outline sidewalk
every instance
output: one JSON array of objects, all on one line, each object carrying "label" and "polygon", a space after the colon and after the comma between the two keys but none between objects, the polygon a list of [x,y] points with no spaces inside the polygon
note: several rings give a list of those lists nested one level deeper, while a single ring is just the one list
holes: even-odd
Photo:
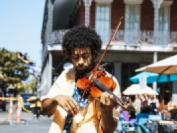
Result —
[{"label": "sidewalk", "polygon": [[[9,125],[16,124],[17,123],[16,118],[16,104],[13,104],[13,116],[11,120],[9,120],[9,109],[8,111],[9,107],[9,103],[7,103],[6,105],[6,109],[8,110],[4,111],[0,110],[0,125]],[[23,119],[22,123],[21,121],[20,124],[24,124],[25,123]],[[22,111],[22,116],[24,114]]]},{"label": "sidewalk", "polygon": [[[48,133],[50,126],[52,122],[52,117],[50,118],[42,116],[41,115],[39,119],[33,119],[33,115],[29,113],[23,112],[22,113],[22,119],[26,120],[26,123],[24,124],[13,124],[15,123],[9,124],[0,124],[0,133],[13,133],[11,132],[16,133]],[[7,120],[8,116],[8,112],[4,112],[0,111],[0,122],[4,122],[2,121]],[[15,115],[13,115],[13,120],[16,120]]]}]

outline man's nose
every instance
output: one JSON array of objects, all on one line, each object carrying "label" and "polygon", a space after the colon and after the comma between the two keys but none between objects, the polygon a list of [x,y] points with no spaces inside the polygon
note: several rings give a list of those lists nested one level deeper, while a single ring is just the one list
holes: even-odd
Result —
[{"label": "man's nose", "polygon": [[82,57],[80,57],[78,63],[81,67],[84,63],[84,61]]}]

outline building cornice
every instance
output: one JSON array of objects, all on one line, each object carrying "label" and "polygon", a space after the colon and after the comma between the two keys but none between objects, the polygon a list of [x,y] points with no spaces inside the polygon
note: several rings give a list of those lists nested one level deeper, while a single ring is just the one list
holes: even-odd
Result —
[{"label": "building cornice", "polygon": [[127,4],[142,4],[143,2],[143,0],[124,0],[124,3]]},{"label": "building cornice", "polygon": [[169,6],[173,4],[173,1],[163,1],[161,5],[165,6]]},{"label": "building cornice", "polygon": [[[153,45],[149,46],[143,45],[121,45],[111,44],[108,48],[108,52],[109,50],[114,51],[130,51],[145,52],[155,52],[153,51],[162,52],[176,52],[176,47],[168,46],[170,45],[162,46],[157,46]],[[61,45],[57,44],[59,45],[48,46],[47,49],[49,51],[62,51],[62,49]],[[103,45],[101,49],[104,50],[105,50],[106,46],[107,45]]]},{"label": "building cornice", "polygon": [[95,0],[96,3],[105,4],[109,4],[113,2],[113,0]]}]

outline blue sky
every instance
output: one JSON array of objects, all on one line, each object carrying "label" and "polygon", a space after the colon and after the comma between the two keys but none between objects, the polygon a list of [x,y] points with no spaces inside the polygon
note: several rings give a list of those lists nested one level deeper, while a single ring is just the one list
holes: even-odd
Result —
[{"label": "blue sky", "polygon": [[0,7],[0,48],[5,48],[13,52],[19,51],[23,53],[27,53],[30,59],[36,63],[36,65],[35,69],[39,69],[41,65],[41,58],[42,60],[41,53],[42,48],[41,39],[41,34],[43,19],[45,0],[1,0]]}]

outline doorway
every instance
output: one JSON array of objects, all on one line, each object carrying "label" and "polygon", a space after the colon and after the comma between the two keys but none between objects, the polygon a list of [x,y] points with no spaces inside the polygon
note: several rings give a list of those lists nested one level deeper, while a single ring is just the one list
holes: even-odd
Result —
[{"label": "doorway", "polygon": [[139,63],[122,63],[121,68],[122,72],[121,73],[121,90],[124,91],[127,87],[131,85],[133,83],[128,79],[131,77],[135,75],[137,73],[134,71],[140,67]]}]

